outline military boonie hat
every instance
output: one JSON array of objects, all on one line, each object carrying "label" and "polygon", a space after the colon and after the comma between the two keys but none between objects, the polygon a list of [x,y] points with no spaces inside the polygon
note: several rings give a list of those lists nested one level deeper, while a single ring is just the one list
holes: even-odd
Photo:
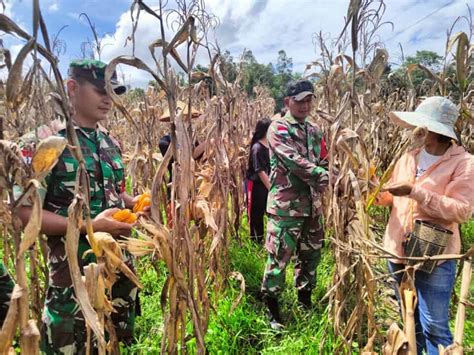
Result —
[{"label": "military boonie hat", "polygon": [[[69,67],[68,74],[70,78],[82,78],[86,80],[92,84],[97,88],[101,90],[105,90],[105,71],[107,64],[103,62],[98,60],[85,59],[83,60],[77,60],[70,63]],[[111,79],[111,84],[113,88],[115,93],[118,95],[124,94],[127,90],[125,86],[118,81],[116,72],[114,72]]]},{"label": "military boonie hat", "polygon": [[311,82],[307,80],[301,80],[297,81],[293,81],[288,84],[286,93],[286,97],[291,97],[296,101],[300,101],[302,100],[309,95],[313,95],[314,97],[314,90],[313,86]]}]

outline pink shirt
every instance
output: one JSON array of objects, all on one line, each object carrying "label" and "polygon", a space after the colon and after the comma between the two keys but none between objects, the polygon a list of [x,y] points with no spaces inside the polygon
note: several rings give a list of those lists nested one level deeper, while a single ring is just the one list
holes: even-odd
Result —
[{"label": "pink shirt", "polygon": [[[393,206],[384,238],[384,248],[400,256],[404,256],[403,245],[407,233],[411,232],[413,221],[418,219],[438,224],[454,232],[448,244],[444,254],[458,254],[460,250],[460,237],[458,225],[468,220],[474,209],[474,157],[459,146],[453,145],[448,149],[444,155],[415,181],[416,167],[416,158],[419,153],[420,149],[404,154],[397,163],[393,172],[390,183],[395,183],[407,181],[415,182],[410,196],[400,197],[394,196],[387,192],[380,196],[378,204]],[[413,201],[413,216],[411,210],[411,201]],[[401,263],[399,259],[392,262]]]}]

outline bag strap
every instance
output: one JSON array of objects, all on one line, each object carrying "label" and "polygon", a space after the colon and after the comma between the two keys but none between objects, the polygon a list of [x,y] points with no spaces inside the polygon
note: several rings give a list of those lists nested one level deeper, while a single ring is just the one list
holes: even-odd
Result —
[{"label": "bag strap", "polygon": [[[415,202],[413,198],[408,198],[410,199],[409,214],[409,232],[413,232],[414,230],[414,206]],[[411,177],[411,182],[413,186],[416,182],[416,174],[418,167],[420,154],[421,150],[420,151],[414,158],[415,162],[415,169],[413,174]]]}]

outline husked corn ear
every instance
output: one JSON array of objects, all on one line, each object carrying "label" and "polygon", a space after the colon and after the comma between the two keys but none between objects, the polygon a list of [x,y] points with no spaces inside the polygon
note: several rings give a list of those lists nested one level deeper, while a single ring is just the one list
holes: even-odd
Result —
[{"label": "husked corn ear", "polygon": [[118,221],[131,224],[136,222],[137,218],[137,215],[129,210],[130,209],[122,209],[124,210],[117,211],[117,212],[113,214],[112,218]]},{"label": "husked corn ear", "polygon": [[32,160],[33,171],[37,174],[45,173],[53,168],[64,149],[66,147],[67,141],[65,138],[52,136],[45,139],[40,142]]},{"label": "husked corn ear", "polygon": [[129,217],[123,222],[127,223],[132,224],[136,222],[138,217],[137,216],[135,213],[131,213]]},{"label": "husked corn ear", "polygon": [[135,204],[133,208],[133,212],[135,213],[139,212],[143,212],[144,208],[150,206],[151,204],[151,194],[147,193],[143,193],[145,194],[141,194],[138,200]]}]

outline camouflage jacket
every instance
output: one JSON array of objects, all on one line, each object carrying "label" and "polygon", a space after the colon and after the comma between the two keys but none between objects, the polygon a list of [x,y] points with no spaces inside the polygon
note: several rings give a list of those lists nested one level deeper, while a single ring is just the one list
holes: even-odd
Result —
[{"label": "camouflage jacket", "polygon": [[[124,208],[124,202],[120,195],[124,190],[124,167],[122,160],[120,146],[103,127],[99,126],[95,129],[75,127],[89,178],[90,206],[91,217],[93,218],[106,209],[115,207]],[[43,208],[47,210],[66,217],[68,213],[68,208],[74,197],[74,191],[78,162],[67,147],[63,152],[54,168],[46,177],[44,181],[45,188]],[[47,241],[49,252],[48,266],[50,277],[50,285],[58,287],[70,287],[72,283],[65,251],[65,236],[49,236]],[[89,248],[89,244],[82,235],[79,244],[79,264],[81,268],[88,263],[94,261],[93,255],[83,256],[84,252]],[[62,129],[56,135],[66,137],[66,129]]]},{"label": "camouflage jacket", "polygon": [[[123,208],[124,204],[120,195],[124,190],[125,183],[124,178],[124,168],[119,145],[114,138],[110,136],[107,130],[100,126],[95,129],[81,128],[76,126],[75,128],[84,158],[90,185],[90,209],[92,219],[105,209],[116,207]],[[58,162],[51,172],[45,179],[46,190],[43,208],[63,216],[67,216],[67,210],[74,197],[74,188],[78,163],[67,147],[60,157]],[[56,135],[66,137],[66,129],[62,129]]]},{"label": "camouflage jacket", "polygon": [[301,124],[288,112],[283,118],[275,120],[270,126],[267,135],[270,148],[270,161],[271,169],[270,178],[271,186],[268,197],[267,206],[267,213],[279,216],[314,217],[321,214],[322,200],[322,193],[328,183],[328,174],[325,168],[326,162],[320,158],[321,150],[322,134],[319,128],[306,120]]}]

